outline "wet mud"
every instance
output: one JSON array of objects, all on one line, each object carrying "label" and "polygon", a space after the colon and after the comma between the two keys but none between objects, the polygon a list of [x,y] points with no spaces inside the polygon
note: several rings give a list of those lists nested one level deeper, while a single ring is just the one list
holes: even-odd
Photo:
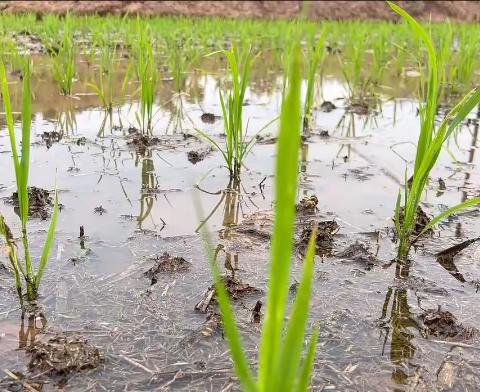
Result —
[{"label": "wet mud", "polygon": [[[223,121],[213,113],[220,113],[217,79],[223,68],[205,68],[206,78],[191,73],[183,109],[193,121],[173,131],[169,123],[179,115],[168,103],[172,97],[167,88],[159,88],[155,109],[160,114],[153,133],[145,134],[134,127],[138,101],[120,104],[100,130],[104,115],[95,99],[80,89],[91,73],[83,62],[79,67],[78,99],[56,98],[57,86],[47,77],[37,80],[38,94],[34,104],[32,163],[31,215],[35,218],[30,223],[32,254],[41,254],[53,202],[52,190],[58,183],[60,203],[66,206],[60,213],[56,242],[41,290],[42,317],[21,314],[10,273],[0,271],[0,368],[6,370],[0,379],[0,390],[108,389],[147,390],[231,390],[238,387],[228,354],[210,268],[199,231],[207,227],[213,242],[215,258],[228,290],[251,362],[255,363],[268,285],[269,255],[274,223],[276,124],[264,130],[244,165],[241,181],[230,180],[220,152],[209,149],[194,131],[196,127],[222,143]],[[322,96],[310,124],[310,132],[302,140],[294,242],[297,251],[292,260],[293,273],[289,301],[293,301],[303,267],[303,257],[313,229],[317,230],[314,282],[309,329],[317,324],[320,332],[313,376],[314,390],[383,391],[476,390],[480,377],[478,362],[480,313],[479,208],[455,215],[418,240],[407,262],[397,261],[393,216],[396,198],[404,178],[406,161],[411,163],[418,130],[416,93],[392,86],[391,95],[372,110],[351,110],[336,69],[326,70]],[[419,233],[433,215],[478,193],[478,124],[473,113],[470,123],[462,125],[448,147],[457,160],[443,153],[428,186],[415,232]],[[245,111],[252,134],[278,115],[281,92],[278,88],[278,79],[255,75]],[[13,203],[2,203],[2,213],[16,237],[20,231],[13,197]],[[6,201],[14,191],[14,173],[7,169],[0,180],[0,197]],[[9,142],[5,132],[0,132],[0,166],[11,168]],[[17,95],[21,85],[19,74],[11,86]],[[199,219],[194,199],[198,198],[204,211]]]}]

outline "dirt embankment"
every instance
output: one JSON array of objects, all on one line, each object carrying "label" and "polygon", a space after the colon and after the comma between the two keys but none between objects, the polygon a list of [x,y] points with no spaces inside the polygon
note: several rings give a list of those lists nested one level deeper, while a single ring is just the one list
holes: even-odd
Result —
[{"label": "dirt embankment", "polygon": [[[95,1],[0,1],[0,9],[4,12],[27,12],[40,13],[51,12],[64,14],[68,11],[78,14],[119,14],[166,15],[203,16],[212,16],[242,18],[294,18],[302,13],[302,1],[296,1]],[[398,19],[385,3],[378,1],[312,1],[309,6],[308,14],[311,19],[371,19],[394,20]],[[480,22],[480,1],[397,1],[403,7],[415,17],[426,20],[441,21],[448,19],[456,21],[473,22]]]}]

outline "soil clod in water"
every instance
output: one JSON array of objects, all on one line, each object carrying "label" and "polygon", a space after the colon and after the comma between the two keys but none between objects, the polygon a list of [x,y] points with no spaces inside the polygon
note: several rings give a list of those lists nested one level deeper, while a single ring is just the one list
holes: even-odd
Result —
[{"label": "soil clod in water", "polygon": [[368,246],[363,243],[357,241],[353,244],[352,244],[342,251],[336,254],[336,257],[349,260],[361,265],[366,271],[371,270],[378,261],[377,257],[370,252]]},{"label": "soil clod in water", "polygon": [[318,199],[316,195],[312,195],[310,196],[306,196],[297,204],[296,209],[297,213],[302,214],[312,214],[316,213],[318,204]]},{"label": "soil clod in water", "polygon": [[152,259],[156,263],[148,270],[144,274],[147,278],[151,279],[151,284],[153,285],[157,283],[158,279],[158,275],[162,273],[168,273],[185,272],[189,270],[191,266],[191,263],[187,261],[182,257],[175,256],[171,256],[168,252],[164,252],[162,255]]},{"label": "soil clod in water", "polygon": [[336,109],[337,107],[330,101],[324,101],[321,105],[320,107],[323,112],[330,112]]},{"label": "soil clod in water", "polygon": [[301,253],[304,254],[308,246],[308,243],[315,227],[317,231],[316,244],[316,254],[320,256],[329,256],[332,254],[334,238],[335,234],[339,231],[339,227],[335,220],[322,221],[318,222],[313,220],[302,230],[298,244]]},{"label": "soil clod in water", "polygon": [[203,123],[212,124],[221,117],[217,116],[216,116],[212,113],[211,113],[206,112],[202,114],[200,118]]},{"label": "soil clod in water", "polygon": [[465,327],[459,323],[454,315],[448,311],[441,311],[440,307],[436,310],[429,310],[422,314],[421,318],[424,324],[424,331],[427,337],[432,336],[446,339],[447,338],[451,338],[470,339],[476,334],[477,330],[472,327]]},{"label": "soil clod in water", "polygon": [[[33,218],[39,218],[45,220],[49,217],[50,213],[50,209],[53,205],[53,201],[49,191],[34,186],[28,187],[29,205],[29,216]],[[14,209],[17,214],[19,214],[19,204],[18,193],[15,191],[9,199],[9,202],[15,206]]]},{"label": "soil clod in water", "polygon": [[[234,301],[250,294],[260,294],[264,292],[262,290],[241,281],[237,278],[229,276],[223,276],[222,278],[227,292]],[[210,307],[216,303],[215,296],[216,294],[215,285],[212,285],[205,291],[201,300],[196,304],[195,309],[201,312],[205,313]]]},{"label": "soil clod in water", "polygon": [[192,150],[187,153],[187,157],[188,161],[194,164],[204,160],[212,150],[209,146],[208,148],[204,148],[196,150]]},{"label": "soil clod in water", "polygon": [[103,361],[103,356],[97,348],[82,337],[68,337],[61,334],[51,338],[45,342],[37,342],[27,349],[27,352],[31,354],[31,359],[29,363],[29,369],[58,375],[62,375],[77,371],[95,368]]}]

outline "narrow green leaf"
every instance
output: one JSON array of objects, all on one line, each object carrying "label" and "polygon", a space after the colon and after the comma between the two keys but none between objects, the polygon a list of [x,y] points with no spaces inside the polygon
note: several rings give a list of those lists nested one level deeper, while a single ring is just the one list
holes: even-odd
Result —
[{"label": "narrow green leaf", "polygon": [[264,322],[260,352],[259,377],[259,391],[268,391],[268,386],[272,379],[275,364],[280,354],[282,333],[288,290],[293,242],[293,235],[295,211],[295,202],[298,179],[298,158],[300,142],[301,106],[300,94],[301,90],[300,59],[298,45],[294,52],[289,81],[289,88],[282,109],[277,150],[275,191],[276,211],[271,249],[270,277],[267,301],[267,309]]},{"label": "narrow green leaf", "polygon": [[435,217],[426,225],[422,231],[419,236],[423,234],[446,218],[450,216],[467,208],[480,204],[480,197],[476,197],[469,200],[467,200],[455,206],[448,209]]},{"label": "narrow green leaf", "polygon": [[316,247],[316,230],[314,230],[309,240],[306,257],[305,258],[302,279],[299,286],[292,312],[289,319],[288,326],[278,365],[275,370],[274,376],[271,382],[275,386],[272,390],[283,391],[291,391],[293,389],[297,375],[296,373],[300,367],[301,358],[304,340],[305,330],[308,318],[314,270],[314,262]]},{"label": "narrow green leaf", "polygon": [[46,240],[44,245],[43,250],[41,257],[38,271],[35,278],[35,284],[37,291],[42,279],[53,247],[55,235],[56,228],[58,220],[59,207],[58,198],[58,192],[55,188],[55,197],[53,211],[51,220]]},{"label": "narrow green leaf", "polygon": [[[243,348],[241,336],[237,325],[234,312],[226,289],[221,276],[212,250],[214,248],[209,235],[207,225],[203,225],[201,232],[205,246],[205,251],[209,260],[211,269],[214,276],[216,297],[219,304],[222,315],[223,324],[223,328],[228,341],[236,372],[240,381],[247,392],[256,392],[257,388],[247,360],[245,352]],[[194,199],[196,205],[196,209],[200,216],[200,220],[204,219],[198,199]]]},{"label": "narrow green leaf", "polygon": [[317,342],[319,333],[318,329],[315,328],[311,337],[308,348],[307,355],[304,361],[303,367],[301,372],[296,390],[298,392],[305,392],[308,390],[311,380],[311,376],[313,369]]}]

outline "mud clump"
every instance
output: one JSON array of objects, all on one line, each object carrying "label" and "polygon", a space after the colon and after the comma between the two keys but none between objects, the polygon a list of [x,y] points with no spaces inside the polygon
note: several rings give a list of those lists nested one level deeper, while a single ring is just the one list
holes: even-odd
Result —
[{"label": "mud clump", "polygon": [[321,104],[320,108],[322,112],[330,112],[336,109],[337,107],[331,102],[329,101],[325,101]]},{"label": "mud clump", "polygon": [[258,299],[251,313],[250,322],[254,324],[260,324],[261,319],[262,315],[261,310],[263,303],[259,300]]},{"label": "mud clump", "polygon": [[354,102],[349,105],[347,110],[351,113],[359,115],[368,115],[371,109],[370,108],[368,103],[366,102],[358,101],[360,102]]},{"label": "mud clump", "polygon": [[328,131],[326,130],[322,130],[321,132],[320,130],[319,136],[324,139],[326,139],[330,137],[330,135]]},{"label": "mud clump", "polygon": [[223,322],[220,313],[216,312],[217,311],[213,311],[208,314],[205,322],[202,326],[200,333],[205,337],[210,337],[217,333],[221,332],[223,328]]},{"label": "mud clump", "polygon": [[202,122],[208,124],[212,124],[216,122],[220,117],[215,115],[212,113],[210,113],[206,112],[202,114],[200,118]]},{"label": "mud clump", "polygon": [[94,213],[101,215],[105,214],[106,212],[107,214],[107,210],[101,205],[94,208]]},{"label": "mud clump", "polygon": [[186,272],[191,268],[191,264],[182,257],[175,256],[171,256],[168,252],[164,252],[162,255],[152,259],[156,262],[148,271],[144,272],[144,275],[151,280],[151,285],[157,284],[158,279],[158,275],[162,273],[169,273]]},{"label": "mud clump", "polygon": [[188,161],[194,164],[204,160],[209,154],[212,150],[211,147],[207,147],[209,148],[204,148],[196,150],[192,150],[187,153],[187,157]]},{"label": "mud clump", "polygon": [[335,234],[338,232],[339,228],[338,224],[333,220],[317,222],[312,220],[302,231],[297,245],[301,253],[305,254],[311,236],[315,228],[317,232],[316,241],[316,254],[320,256],[330,256],[332,253]]},{"label": "mud clump", "polygon": [[318,199],[316,195],[312,195],[310,196],[306,196],[296,205],[296,209],[297,213],[302,214],[313,214],[318,210],[317,205],[318,207]]},{"label": "mud clump", "polygon": [[[28,187],[29,205],[29,217],[34,218],[39,218],[45,220],[49,217],[50,213],[50,208],[53,207],[53,200],[51,196],[50,197],[50,192],[44,189],[32,186],[33,187]],[[18,193],[14,192],[7,202],[9,202],[14,205],[14,209],[17,214],[19,214],[19,202]]]},{"label": "mud clump", "polygon": [[[414,229],[412,234],[416,236],[420,235],[420,234],[428,223],[430,222],[430,218],[428,216],[421,207],[420,204],[417,209],[417,211],[415,225]],[[400,210],[399,217],[400,225],[403,225],[404,213],[404,209],[403,206]],[[429,229],[425,232],[428,233],[433,233],[433,229]]]},{"label": "mud clump", "polygon": [[446,338],[469,339],[473,337],[479,331],[472,327],[465,327],[459,323],[454,315],[448,311],[443,311],[439,308],[436,310],[431,310],[427,311],[420,316],[424,324],[424,332],[427,337],[432,336],[446,339]]},{"label": "mud clump", "polygon": [[56,375],[64,375],[73,372],[96,368],[104,360],[103,356],[97,348],[81,337],[69,337],[62,335],[58,335],[45,342],[36,342],[26,350],[32,356],[28,366],[32,370],[49,373]]},{"label": "mud clump", "polygon": [[12,34],[12,38],[15,40],[16,44],[20,50],[21,53],[26,54],[45,54],[47,51],[45,46],[42,42],[40,38],[26,30],[22,30],[17,33]]},{"label": "mud clump", "polygon": [[127,145],[134,147],[137,152],[142,155],[145,153],[148,148],[158,145],[160,142],[160,138],[150,136],[142,133],[139,129],[132,127],[128,129],[129,136],[128,137]]},{"label": "mud clump", "polygon": [[[262,290],[243,282],[236,278],[231,276],[223,276],[222,278],[227,292],[231,299],[236,300],[248,295],[253,294],[260,294],[264,292]],[[216,304],[216,292],[215,285],[212,285],[205,291],[201,300],[195,305],[195,309],[203,313],[206,313],[208,309],[211,309],[212,305]]]},{"label": "mud clump", "polygon": [[59,132],[55,131],[50,131],[52,132],[44,132],[41,136],[42,140],[45,144],[48,150],[52,147],[54,143],[56,143],[60,142],[63,137],[63,134]]},{"label": "mud clump", "polygon": [[344,250],[339,253],[335,254],[336,257],[349,260],[361,265],[365,270],[370,271],[378,262],[378,258],[369,251],[368,246],[358,241],[355,242],[355,243],[349,246]]}]

